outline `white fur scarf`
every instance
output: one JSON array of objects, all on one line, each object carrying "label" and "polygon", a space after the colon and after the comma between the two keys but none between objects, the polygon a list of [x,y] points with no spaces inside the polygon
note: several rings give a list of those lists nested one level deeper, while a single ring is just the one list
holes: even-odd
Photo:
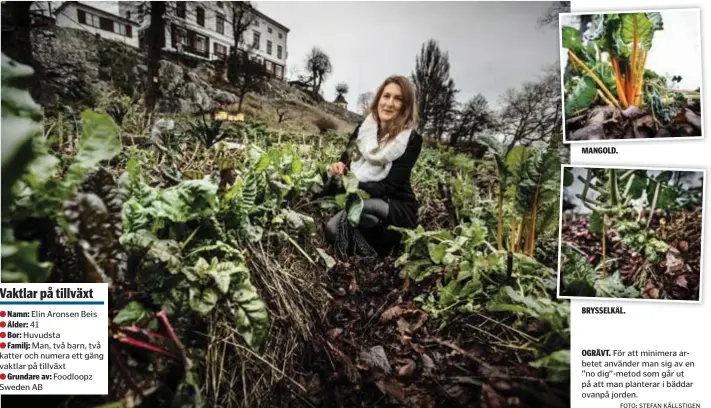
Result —
[{"label": "white fur scarf", "polygon": [[359,128],[358,134],[356,142],[360,152],[360,157],[355,161],[351,163],[350,168],[361,182],[380,181],[386,178],[392,166],[392,162],[404,154],[407,147],[412,129],[405,129],[386,144],[382,144],[378,142],[378,125],[375,119],[369,114]]}]

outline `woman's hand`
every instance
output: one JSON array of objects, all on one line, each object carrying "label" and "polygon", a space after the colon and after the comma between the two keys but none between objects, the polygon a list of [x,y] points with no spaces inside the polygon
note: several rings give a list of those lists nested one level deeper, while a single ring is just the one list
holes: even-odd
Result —
[{"label": "woman's hand", "polygon": [[331,164],[328,169],[328,172],[333,175],[344,175],[345,173],[346,167],[344,163],[340,162],[336,162],[336,163]]}]

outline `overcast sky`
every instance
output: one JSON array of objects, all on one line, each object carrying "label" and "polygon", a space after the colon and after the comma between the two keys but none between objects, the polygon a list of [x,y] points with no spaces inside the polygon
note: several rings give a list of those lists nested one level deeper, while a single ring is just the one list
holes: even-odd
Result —
[{"label": "overcast sky", "polygon": [[333,66],[333,72],[324,85],[324,95],[329,101],[335,98],[335,84],[344,80],[351,87],[347,97],[349,110],[354,110],[358,95],[363,92],[374,91],[387,76],[394,74],[411,75],[422,44],[431,38],[436,39],[443,50],[449,52],[451,67],[450,74],[460,92],[457,99],[462,102],[481,92],[493,107],[497,105],[500,95],[508,89],[539,77],[543,66],[559,62],[559,37],[557,28],[539,28],[536,20],[548,10],[550,2],[283,2],[265,1],[252,3],[262,12],[290,29],[287,39],[288,56],[287,71],[296,68],[303,74],[305,57],[313,46],[318,46],[327,53]]}]

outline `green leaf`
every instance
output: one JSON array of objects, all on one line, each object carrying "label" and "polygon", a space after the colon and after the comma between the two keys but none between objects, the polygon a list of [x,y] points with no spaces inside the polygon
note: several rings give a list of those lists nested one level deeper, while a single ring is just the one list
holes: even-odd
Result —
[{"label": "green leaf", "polygon": [[558,350],[542,358],[530,363],[531,366],[537,368],[543,368],[547,370],[547,377],[549,381],[556,382],[565,382],[570,380],[570,350]]},{"label": "green leaf", "polygon": [[268,315],[265,304],[259,296],[255,287],[249,281],[245,281],[236,286],[231,300],[235,303],[232,310],[235,318],[236,328],[239,334],[252,349],[259,349],[263,342],[268,324]]},{"label": "green leaf", "polygon": [[324,261],[326,265],[327,269],[329,269],[333,268],[336,264],[336,262],[334,258],[327,254],[324,250],[320,248],[316,248],[317,252]]},{"label": "green leaf", "polygon": [[150,264],[159,265],[167,270],[172,274],[176,274],[182,271],[181,246],[175,240],[160,240],[148,230],[138,230],[140,231],[123,234],[119,242],[128,250],[145,254],[144,264]]},{"label": "green leaf", "polygon": [[113,319],[113,323],[117,325],[122,326],[131,325],[149,316],[149,312],[137,301],[132,301],[122,309],[117,314]]},{"label": "green leaf", "polygon": [[598,235],[602,234],[603,226],[603,216],[597,212],[593,212],[589,218],[589,228],[590,232]]},{"label": "green leaf", "polygon": [[571,172],[569,168],[565,168],[564,171],[564,187],[568,187],[572,185],[574,182],[574,176],[572,172]]},{"label": "green leaf", "polygon": [[3,52],[2,57],[2,90],[1,94],[2,102],[2,131],[1,144],[2,166],[2,214],[5,215],[13,202],[12,188],[25,172],[27,167],[35,157],[33,143],[43,132],[41,108],[32,98],[28,91],[32,83],[34,71],[30,66],[20,64],[8,57]]},{"label": "green leaf", "polygon": [[264,172],[268,167],[270,163],[270,156],[266,153],[265,153],[261,155],[257,164],[254,171],[256,174],[260,174]]},{"label": "green leaf", "polygon": [[86,171],[95,167],[100,163],[112,159],[122,151],[122,144],[118,134],[118,129],[112,118],[106,114],[95,113],[90,110],[86,110],[81,113],[82,123],[82,134],[77,147],[77,153],[74,157],[74,162],[69,169],[69,173],[81,177]]},{"label": "green leaf", "polygon": [[294,155],[292,159],[291,166],[291,173],[297,175],[301,174],[302,170],[302,163],[300,159],[297,155]]},{"label": "green leaf", "polygon": [[617,271],[612,275],[608,276],[604,279],[600,279],[595,282],[595,288],[597,293],[597,297],[614,298],[637,298],[641,295],[638,290],[632,286],[625,286],[621,279],[619,271]]},{"label": "green leaf", "polygon": [[40,262],[37,257],[40,244],[38,241],[27,242],[23,241],[14,241],[11,231],[3,227],[2,246],[2,277],[1,281],[4,283],[41,283],[47,280],[52,269],[52,263],[48,262]]},{"label": "green leaf", "polygon": [[572,116],[577,112],[588,108],[594,100],[597,94],[597,87],[595,81],[590,76],[586,75],[582,77],[574,77],[571,81],[572,88],[566,92],[566,101],[565,106],[566,112],[566,116]]},{"label": "green leaf", "polygon": [[195,286],[189,288],[189,302],[190,308],[196,312],[204,315],[210,312],[216,305],[219,299],[219,296],[216,290],[212,288],[206,288],[203,290]]},{"label": "green leaf", "polygon": [[430,259],[436,264],[440,264],[445,256],[446,246],[443,242],[438,244],[429,243],[428,248]]},{"label": "green leaf", "polygon": [[653,39],[655,31],[663,29],[661,14],[657,13],[627,13],[625,14],[620,14],[620,23],[615,35],[615,50],[619,55],[627,58],[631,58],[635,36],[637,40],[637,50],[651,50]]},{"label": "green leaf", "polygon": [[579,34],[579,30],[573,27],[568,26],[564,26],[562,30],[562,47],[568,49],[575,51],[579,49],[582,45]]},{"label": "green leaf", "polygon": [[342,177],[343,185],[345,189],[347,194],[356,193],[358,189],[359,181],[354,172],[350,172]]},{"label": "green leaf", "polygon": [[161,191],[157,200],[152,203],[152,207],[155,208],[157,217],[162,218],[166,218],[174,222],[186,222],[193,219],[197,219],[211,216],[217,209],[217,190],[218,186],[206,180],[186,180],[175,186]]},{"label": "green leaf", "polygon": [[352,226],[356,226],[359,224],[362,211],[364,207],[364,201],[359,195],[355,194],[351,194],[348,199],[347,208],[347,217]]},{"label": "green leaf", "polygon": [[346,205],[346,203],[348,195],[347,193],[341,193],[343,194],[338,194],[335,196],[335,200],[339,208],[344,208]]}]

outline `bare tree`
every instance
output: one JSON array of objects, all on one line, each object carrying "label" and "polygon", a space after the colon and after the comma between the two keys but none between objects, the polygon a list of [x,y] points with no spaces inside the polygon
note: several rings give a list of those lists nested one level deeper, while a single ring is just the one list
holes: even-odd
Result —
[{"label": "bare tree", "polygon": [[456,122],[455,129],[451,134],[450,141],[450,146],[456,146],[458,142],[464,140],[471,141],[474,135],[490,127],[493,123],[493,113],[490,109],[486,98],[481,94],[477,94],[466,103],[462,109]]},{"label": "bare tree", "polygon": [[[231,54],[237,54],[240,44],[245,42],[244,35],[246,31],[255,21],[256,17],[252,10],[252,6],[248,3],[240,1],[231,1],[232,17],[232,27],[234,42],[231,52]],[[251,51],[258,45],[254,42],[249,46],[244,47],[248,50]]]},{"label": "bare tree", "polygon": [[570,12],[570,1],[553,1],[550,5],[546,13],[541,16],[538,20],[539,27],[543,27],[558,28],[559,17],[559,13],[565,13]]},{"label": "bare tree", "polygon": [[312,89],[314,96],[319,95],[321,86],[327,77],[332,71],[332,67],[329,56],[323,51],[317,47],[314,47],[307,56],[306,61],[306,69],[310,74],[310,80],[312,84]]},{"label": "bare tree", "polygon": [[349,87],[347,83],[343,82],[339,82],[336,86],[335,89],[338,97],[345,95],[349,92]]},{"label": "bare tree", "polygon": [[536,141],[546,141],[554,134],[561,132],[562,122],[560,83],[557,64],[546,69],[544,77],[538,82],[527,82],[519,90],[509,89],[502,98],[501,126],[500,131],[504,134],[509,150],[517,144],[526,145]]},{"label": "bare tree", "polygon": [[229,81],[239,89],[239,98],[238,111],[242,112],[243,103],[248,93],[259,91],[269,76],[269,74],[264,66],[253,58],[255,50],[259,48],[259,41],[254,41],[250,42],[243,37],[245,33],[254,22],[256,18],[253,7],[247,2],[235,1],[231,3],[232,17],[231,25],[233,33],[234,43],[228,58],[227,67],[227,76]]},{"label": "bare tree", "polygon": [[278,106],[275,108],[278,116],[278,123],[280,123],[293,119],[293,117],[291,113],[286,106]]},{"label": "bare tree", "polygon": [[367,114],[370,108],[370,104],[372,101],[374,96],[373,92],[368,91],[368,92],[361,93],[358,97],[356,104],[359,113],[363,115]]}]

